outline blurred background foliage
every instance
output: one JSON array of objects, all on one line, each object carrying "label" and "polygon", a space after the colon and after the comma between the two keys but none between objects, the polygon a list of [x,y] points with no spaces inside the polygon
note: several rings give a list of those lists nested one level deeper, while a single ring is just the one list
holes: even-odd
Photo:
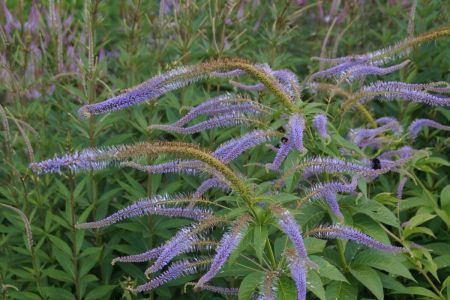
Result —
[{"label": "blurred background foliage", "polygon": [[[221,91],[234,90],[226,81],[209,80],[167,95],[155,102],[88,120],[80,120],[75,113],[82,104],[98,102],[174,66],[193,64],[213,58],[238,57],[259,63],[269,63],[273,69],[287,68],[295,72],[301,81],[319,69],[319,62],[310,60],[312,56],[330,57],[368,52],[387,46],[408,36],[409,13],[413,1],[288,1],[226,0],[182,1],[99,0],[81,1],[2,1],[5,5],[1,7],[0,96],[2,127],[1,133],[0,202],[21,210],[30,220],[34,244],[28,248],[23,220],[12,210],[0,206],[0,293],[4,299],[214,299],[224,299],[208,292],[194,293],[189,286],[186,293],[182,285],[189,277],[174,281],[147,295],[130,295],[125,287],[144,282],[144,265],[126,264],[111,265],[112,258],[119,255],[137,253],[158,245],[170,237],[185,221],[152,216],[124,222],[103,230],[76,230],[74,226],[77,222],[102,218],[138,198],[150,195],[194,190],[200,180],[187,175],[147,175],[123,168],[92,173],[36,176],[28,169],[28,162],[50,158],[56,154],[89,147],[154,140],[182,140],[197,143],[210,149],[239,132],[240,128],[212,130],[188,137],[179,135],[147,131],[147,125],[154,123],[172,123],[189,108]],[[395,190],[399,180],[398,174],[388,174],[360,189],[364,195],[346,197],[342,200],[353,223],[381,241],[386,241],[392,232],[400,239],[412,241],[424,247],[416,249],[414,257],[388,255],[347,244],[345,255],[351,268],[344,268],[333,249],[312,238],[307,246],[322,270],[318,275],[309,277],[310,298],[333,299],[385,298],[390,299],[446,299],[450,294],[450,223],[449,136],[429,130],[418,140],[416,148],[428,148],[428,153],[409,170],[419,181],[407,181],[404,198],[398,210]],[[450,81],[450,39],[446,38],[415,49],[410,56],[412,63],[402,71],[386,77],[411,82]],[[396,115],[404,126],[418,117],[428,117],[447,124],[450,119],[449,109],[397,102],[373,104],[372,109],[377,116]],[[444,0],[419,0],[414,20],[414,32],[419,33],[449,24],[450,4]],[[306,94],[304,99],[324,104],[335,128],[364,126],[364,121],[351,114],[341,115],[339,102],[329,96],[313,97]],[[264,178],[264,170],[243,167],[246,163],[271,161],[257,149],[239,158],[235,167],[250,177]],[[326,220],[324,207],[309,204],[303,208],[302,226],[307,228]],[[223,274],[225,284],[237,287],[248,272],[237,264]],[[38,9],[38,22],[26,27],[33,2]],[[337,145],[320,146],[320,141],[311,141],[322,154],[337,149]],[[20,25],[7,29],[6,7]],[[252,286],[252,278],[246,277],[244,289]],[[296,189],[288,187],[284,192],[296,195]]]}]

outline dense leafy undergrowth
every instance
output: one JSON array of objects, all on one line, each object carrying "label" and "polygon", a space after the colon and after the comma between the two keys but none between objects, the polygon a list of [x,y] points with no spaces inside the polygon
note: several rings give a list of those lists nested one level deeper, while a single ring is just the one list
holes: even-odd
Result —
[{"label": "dense leafy undergrowth", "polygon": [[449,150],[450,52],[449,3],[442,1],[257,1],[93,1],[1,1],[0,64],[1,167],[0,172],[0,289],[3,299],[255,299],[373,299],[448,299],[450,295],[450,209]]}]

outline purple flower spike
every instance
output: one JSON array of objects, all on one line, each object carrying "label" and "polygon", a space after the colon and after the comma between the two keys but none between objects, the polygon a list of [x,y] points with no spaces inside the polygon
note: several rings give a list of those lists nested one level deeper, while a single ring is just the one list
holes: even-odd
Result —
[{"label": "purple flower spike", "polygon": [[215,293],[221,294],[222,295],[237,296],[239,291],[239,288],[232,288],[220,287],[208,285],[202,285],[201,284],[200,289],[209,291]]},{"label": "purple flower spike", "polygon": [[345,219],[340,209],[339,205],[337,201],[336,193],[329,193],[325,194],[325,199],[332,212],[341,220]]},{"label": "purple flower spike", "polygon": [[278,223],[282,230],[289,237],[293,244],[299,257],[305,260],[309,260],[307,257],[307,253],[306,249],[304,245],[301,231],[300,227],[297,223],[293,216],[286,210],[280,207],[273,207],[273,211],[277,214],[278,218]]},{"label": "purple flower spike", "polygon": [[424,126],[431,127],[441,130],[448,131],[450,131],[450,126],[443,125],[435,121],[428,119],[415,119],[410,125],[408,129],[410,135],[413,140],[416,139],[420,131]]},{"label": "purple flower spike", "polygon": [[21,25],[19,21],[12,15],[7,6],[5,0],[2,0],[1,5],[2,3],[3,13],[5,16],[6,24],[4,25],[5,31],[9,34],[10,34],[12,30],[21,28]]},{"label": "purple flower spike", "polygon": [[[145,101],[154,100],[164,94],[188,85],[205,77],[207,74],[191,75],[194,67],[181,67],[157,76],[118,95],[102,102],[94,104],[86,105],[80,108],[79,113],[80,117],[89,117],[93,115],[101,114],[126,108]],[[185,74],[185,78],[173,81],[169,80],[171,79]]]},{"label": "purple flower spike", "polygon": [[288,155],[293,147],[292,143],[289,139],[285,138],[283,138],[282,137],[280,146],[272,163],[268,164],[267,167],[272,170],[279,170],[280,167],[282,163]]},{"label": "purple flower spike", "polygon": [[226,163],[230,162],[236,158],[245,151],[267,141],[272,134],[272,131],[254,130],[238,138],[232,139],[221,145],[214,151],[213,155],[222,161]]},{"label": "purple flower spike", "polygon": [[117,257],[112,260],[111,264],[114,265],[118,262],[124,262],[128,263],[135,262],[145,262],[149,261],[158,257],[164,249],[164,246],[159,246],[161,247],[154,248],[142,253],[128,256],[125,256]]},{"label": "purple flower spike", "polygon": [[99,228],[108,226],[129,218],[146,215],[157,215],[173,217],[189,218],[195,220],[201,220],[211,216],[211,212],[207,210],[197,208],[171,207],[170,208],[162,206],[156,205],[151,201],[145,200],[141,200],[125,208],[120,210],[106,218],[98,221],[85,223],[77,224],[77,228],[81,229],[94,228]]},{"label": "purple flower spike", "polygon": [[172,125],[180,127],[188,123],[188,122],[201,115],[218,116],[233,113],[246,113],[252,115],[257,115],[263,113],[264,111],[261,105],[256,102],[240,99],[234,98],[223,99],[219,98],[218,100],[210,103],[207,102],[208,105],[204,105],[202,104],[194,108],[187,114]]},{"label": "purple flower spike", "polygon": [[404,146],[397,150],[386,151],[381,154],[380,154],[379,158],[382,159],[391,159],[398,155],[399,159],[405,159],[411,157],[414,151],[414,149],[409,146]]},{"label": "purple flower spike", "polygon": [[305,129],[305,121],[303,117],[298,114],[294,114],[290,117],[288,125],[288,130],[290,135],[291,141],[293,145],[298,151],[302,152],[306,152],[306,150],[303,144],[303,132]]},{"label": "purple flower spike", "polygon": [[219,188],[225,191],[230,191],[230,187],[226,184],[216,178],[211,178],[206,180],[197,188],[197,190],[193,193],[193,197],[200,197],[211,188]]},{"label": "purple flower spike", "polygon": [[245,84],[238,82],[234,81],[230,81],[230,84],[237,88],[249,91],[262,91],[266,89],[265,85],[261,83],[253,84],[254,85]]},{"label": "purple flower spike", "polygon": [[328,138],[329,136],[327,132],[327,120],[326,116],[322,114],[319,114],[315,116],[313,122],[313,126],[317,131],[322,138]]},{"label": "purple flower spike", "polygon": [[129,162],[123,162],[119,165],[124,166],[131,167],[138,170],[152,174],[162,174],[171,173],[188,174],[195,175],[206,170],[206,166],[203,162],[196,160],[175,160],[164,163],[153,165],[142,165],[131,161]]},{"label": "purple flower spike", "polygon": [[[239,125],[248,124],[252,122],[250,118],[244,114],[240,113],[233,112],[231,113],[217,116],[204,121],[186,128],[172,125],[152,125],[148,127],[151,129],[158,129],[166,131],[179,133],[184,134],[191,134],[203,131],[209,129],[224,127]],[[254,114],[259,114],[258,112]]]},{"label": "purple flower spike", "polygon": [[409,178],[405,177],[401,179],[398,185],[396,193],[397,198],[401,200],[402,199],[404,187],[408,179]]},{"label": "purple flower spike", "polygon": [[295,253],[290,253],[292,252],[286,251],[286,257],[287,257],[292,278],[295,283],[297,291],[297,300],[306,300],[307,289],[306,284],[306,270],[305,265],[301,258]]},{"label": "purple flower spike", "polygon": [[210,281],[220,270],[227,260],[231,253],[238,245],[241,240],[249,218],[249,216],[245,215],[238,219],[229,233],[224,234],[216,250],[216,254],[213,259],[210,269],[200,278],[195,287],[200,287]]},{"label": "purple flower spike", "polygon": [[147,277],[150,274],[162,269],[165,266],[176,256],[180,254],[188,251],[199,238],[191,232],[195,229],[195,226],[191,226],[180,229],[175,236],[165,243],[163,249],[154,263],[144,272]]},{"label": "purple flower spike", "polygon": [[357,65],[345,71],[341,76],[345,78],[349,81],[353,81],[368,75],[385,75],[391,73],[400,69],[406,66],[409,62],[411,61],[407,60],[403,62],[389,67],[383,68],[372,65],[364,64]]},{"label": "purple flower spike", "polygon": [[105,168],[115,161],[114,156],[124,149],[124,146],[113,146],[97,149],[85,149],[81,151],[63,155],[62,156],[30,164],[30,167],[34,173],[38,174],[49,173],[60,173],[62,168],[66,168],[74,171],[85,170],[96,170]]},{"label": "purple flower spike", "polygon": [[379,81],[363,87],[362,87],[360,92],[362,95],[358,102],[364,103],[375,98],[378,98],[382,100],[390,101],[398,99],[408,101],[428,104],[434,106],[450,106],[450,98],[440,95],[431,94],[424,91],[415,84],[409,84],[401,82],[385,82]]},{"label": "purple flower spike", "polygon": [[362,60],[353,59],[349,59],[337,65],[325,70],[317,72],[311,75],[310,79],[313,80],[317,78],[326,78],[339,76],[343,74],[344,72],[357,65],[361,64]]},{"label": "purple flower spike", "polygon": [[338,238],[351,240],[369,247],[380,250],[388,252],[404,252],[407,250],[405,248],[388,245],[384,244],[361,232],[354,228],[342,225],[333,225],[329,227],[320,227],[314,230],[315,234],[318,238],[333,239]]},{"label": "purple flower spike", "polygon": [[24,26],[25,30],[29,31],[30,32],[35,33],[38,31],[39,27],[39,12],[37,6],[35,2],[33,2],[28,19]]},{"label": "purple flower spike", "polygon": [[152,279],[148,282],[133,289],[132,291],[135,293],[139,293],[151,290],[168,282],[180,277],[189,275],[197,273],[197,269],[194,265],[193,267],[191,262],[187,260],[177,262],[173,263],[169,268],[158,276]]}]

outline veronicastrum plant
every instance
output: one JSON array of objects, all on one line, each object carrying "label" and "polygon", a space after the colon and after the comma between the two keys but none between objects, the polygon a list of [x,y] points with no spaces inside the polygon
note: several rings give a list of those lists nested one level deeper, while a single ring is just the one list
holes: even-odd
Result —
[{"label": "veronicastrum plant", "polygon": [[[375,116],[370,107],[372,100],[417,102],[422,105],[450,106],[450,85],[444,82],[414,84],[394,81],[367,82],[372,76],[392,73],[408,65],[409,60],[396,62],[422,43],[450,35],[450,28],[446,27],[404,40],[390,47],[370,53],[336,58],[316,58],[329,67],[315,73],[299,84],[297,75],[288,70],[273,70],[268,64],[257,64],[241,59],[220,59],[170,70],[105,101],[81,106],[79,116],[83,119],[117,111],[148,101],[153,101],[166,94],[197,82],[212,79],[229,79],[232,86],[247,93],[223,93],[202,102],[171,124],[152,124],[149,129],[168,132],[176,136],[191,135],[227,127],[242,127],[243,134],[221,144],[203,148],[191,143],[164,140],[86,149],[31,164],[30,168],[37,174],[68,172],[93,171],[108,168],[131,168],[150,174],[188,174],[201,177],[202,182],[195,191],[181,190],[175,194],[163,194],[141,199],[103,219],[80,223],[76,226],[81,230],[106,227],[132,217],[155,215],[193,220],[188,225],[180,227],[175,235],[159,246],[144,252],[114,258],[111,264],[148,263],[144,273],[148,280],[127,288],[134,293],[146,293],[180,277],[195,278],[185,286],[231,296],[236,295],[243,299],[307,298],[307,289],[322,299],[323,289],[319,273],[331,280],[349,283],[342,273],[349,270],[356,277],[357,270],[347,263],[348,256],[365,247],[385,252],[397,259],[414,258],[418,245],[398,238],[391,232],[392,241],[381,241],[353,225],[350,199],[370,204],[370,200],[364,199],[368,184],[387,172],[397,172],[401,175],[397,195],[400,201],[410,166],[425,153],[414,147],[414,141],[424,126],[437,130],[450,130],[449,126],[427,119],[414,120],[406,132],[394,116]],[[359,128],[340,128],[331,123],[319,100],[324,93],[338,95],[342,102],[342,115],[356,115],[366,125]],[[270,161],[253,161],[241,167],[234,163],[241,155],[251,155],[251,151],[266,151]],[[324,250],[335,253],[341,263],[341,271],[314,253]],[[224,286],[219,278],[228,275],[240,280],[232,286]],[[148,164],[148,157],[162,157],[166,161],[156,164]],[[247,169],[260,168],[251,178]],[[367,288],[379,298],[376,290],[369,284]],[[343,140],[338,133],[348,135]],[[247,83],[247,77],[256,82]],[[338,241],[327,243],[330,238]]]}]

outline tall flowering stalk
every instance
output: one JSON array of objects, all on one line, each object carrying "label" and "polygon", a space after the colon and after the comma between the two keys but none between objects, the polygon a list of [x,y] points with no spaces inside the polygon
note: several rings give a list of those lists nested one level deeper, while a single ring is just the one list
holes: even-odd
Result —
[{"label": "tall flowering stalk", "polygon": [[[307,299],[307,269],[319,267],[309,259],[304,236],[345,239],[376,249],[389,252],[406,252],[404,248],[384,244],[356,229],[343,225],[346,221],[339,207],[338,194],[355,192],[358,180],[374,179],[382,174],[407,167],[416,152],[408,146],[385,149],[385,142],[391,133],[402,141],[400,121],[392,117],[374,117],[367,106],[372,99],[394,100],[399,99],[433,105],[448,106],[449,85],[443,83],[415,84],[381,81],[365,85],[356,92],[348,91],[337,85],[312,81],[321,78],[334,77],[348,82],[371,75],[385,75],[406,66],[409,60],[389,66],[384,65],[405,54],[418,44],[450,34],[447,27],[405,40],[396,45],[363,55],[321,60],[330,65],[328,69],[314,73],[302,87],[293,71],[275,70],[266,64],[256,64],[240,59],[220,59],[172,69],[101,102],[88,104],[79,108],[79,116],[87,118],[124,109],[148,101],[154,101],[168,93],[197,82],[210,79],[233,79],[230,85],[243,90],[273,93],[280,106],[268,107],[246,96],[233,94],[218,95],[201,103],[171,124],[150,124],[149,129],[157,129],[189,135],[210,129],[250,125],[255,128],[216,147],[201,148],[191,143],[156,141],[85,149],[30,164],[31,170],[37,174],[88,171],[93,171],[113,167],[130,167],[149,175],[173,173],[201,176],[201,181],[191,195],[153,196],[139,200],[101,220],[78,224],[78,228],[99,228],[109,226],[125,219],[146,215],[188,219],[175,235],[158,246],[141,253],[116,257],[111,263],[150,262],[145,272],[149,281],[130,290],[136,293],[149,291],[177,278],[202,273],[193,285],[195,290],[204,290],[227,295],[237,295],[237,288],[217,286],[212,281],[223,270],[234,253],[250,260],[257,256],[264,271],[257,296],[261,299],[276,299],[278,280],[288,273],[296,285],[297,299]],[[328,121],[325,114],[316,114],[315,103],[302,103],[301,94],[305,86],[314,93],[326,90],[346,99],[343,106],[355,104],[371,126],[350,129],[349,137],[354,144],[344,140],[348,158],[336,156],[332,147],[320,149],[324,156],[307,155],[316,151],[315,134],[311,134],[311,125],[327,143],[337,135],[328,133]],[[287,178],[301,173],[294,187],[302,190],[296,204],[323,199],[337,218],[331,218],[336,224],[317,227],[303,233],[300,226],[301,211],[294,211],[295,207],[288,202],[278,201],[279,190],[283,188]],[[275,150],[273,161],[258,161],[247,165],[267,166],[263,178],[247,178],[249,172],[243,172],[232,163],[243,153],[263,144],[260,151]],[[277,263],[271,236],[281,232],[291,240],[280,252],[285,254]],[[431,121],[418,120],[411,125],[410,134],[413,139],[424,125],[446,130],[444,125],[437,125]],[[216,201],[206,199],[211,188],[217,188],[231,194]],[[249,236],[263,244],[253,246],[259,252],[253,256],[247,244],[241,242]],[[280,168],[290,153],[295,163],[280,175]],[[149,156],[160,157],[157,164],[149,165],[140,163]],[[248,76],[257,82],[250,85],[237,81],[244,76]],[[36,19],[34,15],[27,27],[32,31]],[[203,256],[205,251],[214,250],[214,256]],[[225,224],[229,228],[218,238]],[[10,17],[8,25],[14,28],[14,21]],[[368,148],[378,148],[377,156]],[[343,180],[343,174],[351,178],[350,182]],[[305,183],[310,187],[303,190]]]}]

